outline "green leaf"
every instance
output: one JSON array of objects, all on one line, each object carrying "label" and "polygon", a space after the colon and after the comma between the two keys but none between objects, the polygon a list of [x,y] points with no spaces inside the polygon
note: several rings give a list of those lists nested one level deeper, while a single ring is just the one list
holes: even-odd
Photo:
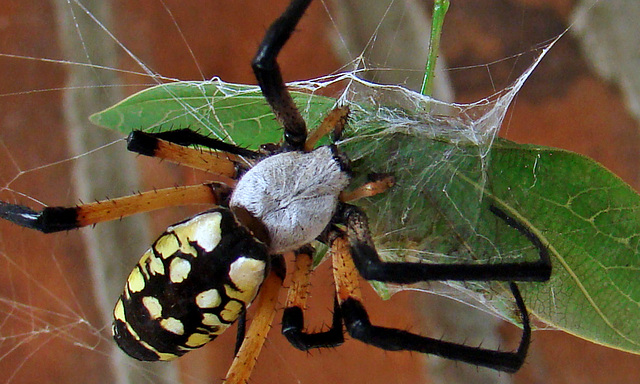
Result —
[{"label": "green leaf", "polygon": [[[274,143],[282,140],[282,132],[269,107],[257,86],[237,85],[214,81],[209,82],[180,82],[164,84],[146,89],[129,97],[109,108],[91,116],[89,121],[100,126],[116,130],[127,134],[133,130],[143,130],[156,132],[184,128],[189,128],[197,131],[210,133],[219,139],[226,139],[240,146],[255,149],[262,143]],[[313,127],[321,120],[323,112],[336,104],[334,99],[318,96],[312,96],[307,93],[295,92],[293,96],[307,122]]]},{"label": "green leaf", "polygon": [[[379,251],[390,259],[427,260],[443,263],[469,262],[496,263],[506,261],[537,260],[539,251],[522,235],[489,212],[489,205],[497,206],[535,233],[549,248],[553,262],[552,279],[546,283],[520,283],[526,302],[532,313],[547,324],[595,342],[636,353],[640,352],[640,285],[635,277],[640,269],[638,235],[640,231],[640,197],[625,183],[595,162],[583,156],[557,149],[516,144],[503,140],[495,142],[487,156],[482,158],[474,147],[434,140],[430,138],[396,133],[392,137],[376,140],[375,153],[384,153],[388,160],[369,157],[357,169],[393,172],[398,179],[398,186],[384,195],[363,203],[370,218]],[[488,295],[494,309],[511,318],[512,300],[505,285],[495,284],[467,284],[466,288]]]},{"label": "green leaf", "polygon": [[[357,176],[352,185],[359,186],[370,172],[389,172],[395,175],[398,183],[387,192],[357,203],[367,212],[378,250],[383,258],[448,263],[492,263],[538,259],[538,251],[527,238],[490,212],[489,205],[495,205],[525,226],[547,246],[553,260],[553,273],[549,283],[520,283],[527,305],[533,314],[552,326],[597,343],[640,354],[640,281],[636,277],[640,267],[640,197],[632,188],[591,159],[559,149],[519,144],[480,135],[476,124],[489,114],[470,120],[459,115],[443,118],[426,115],[415,100],[396,103],[396,99],[415,97],[396,87],[392,93],[378,98],[378,88],[371,87],[353,92],[362,98],[352,104],[351,123],[340,146],[351,158]],[[133,96],[92,118],[98,124],[125,131],[132,129],[168,129],[186,126],[208,131],[254,149],[263,142],[279,142],[281,133],[256,87],[211,83],[178,83],[156,87]],[[478,299],[479,305],[507,318],[515,318],[513,300],[503,283],[448,283],[452,289]],[[312,128],[335,103],[334,99],[295,92],[296,100]],[[395,105],[414,105],[414,109],[375,104],[372,100],[393,100]],[[467,107],[448,106],[473,116]]]}]

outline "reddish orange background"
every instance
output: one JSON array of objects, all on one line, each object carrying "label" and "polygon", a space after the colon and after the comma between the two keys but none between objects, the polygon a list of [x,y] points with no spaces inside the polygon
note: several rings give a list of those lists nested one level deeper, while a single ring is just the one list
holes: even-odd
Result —
[{"label": "reddish orange background", "polygon": [[[23,229],[0,223],[0,298],[9,298],[15,303],[28,303],[29,309],[0,306],[0,382],[20,383],[43,382],[64,383],[111,382],[103,353],[109,340],[109,327],[99,321],[86,282],[86,269],[81,242],[76,233],[56,235],[25,234]],[[572,36],[566,35],[560,41],[525,85],[506,119],[502,134],[512,140],[561,147],[595,158],[637,189],[640,185],[638,124],[627,114],[618,89],[591,72]],[[548,0],[462,1],[453,1],[445,25],[441,48],[450,67],[463,69],[450,72],[459,101],[474,101],[494,92],[484,64],[521,52],[565,30],[573,1]],[[62,93],[57,91],[22,94],[31,90],[64,88],[65,66],[0,56],[0,106],[0,180],[3,185],[17,175],[14,161],[25,170],[69,157],[62,136]],[[267,26],[285,8],[287,1],[165,0],[192,48],[206,78],[218,76],[228,82],[255,83],[249,63]],[[387,353],[351,340],[338,349],[306,354],[291,348],[280,334],[276,323],[254,373],[253,383],[407,383],[430,382],[422,356],[408,353]],[[525,368],[514,376],[515,383],[637,383],[640,376],[640,357],[601,347],[560,332],[537,332]],[[168,77],[197,80],[202,78],[165,10],[157,0],[116,1],[117,25],[113,33],[153,70]],[[61,58],[51,3],[32,0],[5,0],[0,10],[0,52],[40,58]],[[319,77],[342,67],[329,46],[330,24],[322,2],[315,2],[279,59],[286,81]],[[184,383],[218,382],[231,362],[234,337],[231,331],[211,345],[180,360]],[[50,167],[19,179],[10,187],[51,204],[75,203],[69,183],[69,168],[64,166]],[[366,303],[375,322],[415,330],[422,329],[411,313],[414,295],[401,294],[384,304],[368,290]],[[94,325],[89,328],[52,329],[34,334],[35,324],[55,324],[57,315],[33,309],[65,306]],[[187,182],[193,175],[159,167],[143,178],[149,188]],[[507,84],[524,70],[507,63],[490,67],[495,84]],[[309,314],[313,318],[329,320],[330,297],[320,294]],[[321,267],[314,282],[315,292],[331,292],[328,266]],[[510,326],[503,327],[506,337],[517,338],[518,330]],[[73,345],[75,336],[93,346],[93,350]],[[151,81],[127,75],[123,78],[134,84]],[[132,63],[123,60],[121,67],[138,70]],[[16,312],[24,310],[23,321],[14,321]],[[154,234],[171,222],[158,222]],[[95,329],[102,331],[99,337],[90,333]],[[28,239],[17,243],[9,241],[16,238]],[[42,285],[50,295],[39,295],[42,290]]]}]

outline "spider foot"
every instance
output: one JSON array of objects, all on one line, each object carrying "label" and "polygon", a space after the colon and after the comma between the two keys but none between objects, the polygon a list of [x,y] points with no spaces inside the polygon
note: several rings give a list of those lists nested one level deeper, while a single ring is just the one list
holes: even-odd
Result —
[{"label": "spider foot", "polygon": [[77,208],[53,207],[49,207],[45,208],[41,211],[36,211],[28,207],[19,205],[12,204],[0,201],[0,218],[7,220],[26,228],[37,230],[44,233],[49,233],[69,230],[78,228],[77,217]]}]

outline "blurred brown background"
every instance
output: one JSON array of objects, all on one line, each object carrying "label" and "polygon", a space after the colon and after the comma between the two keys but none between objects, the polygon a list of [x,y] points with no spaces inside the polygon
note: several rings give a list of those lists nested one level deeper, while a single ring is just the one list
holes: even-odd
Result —
[{"label": "blurred brown background", "polygon": [[[84,92],[96,91],[98,100],[113,100],[155,83],[150,77],[46,60],[51,59],[103,65],[140,73],[142,69],[120,49],[108,47],[109,37],[100,27],[93,31],[74,27],[84,10],[65,1],[5,0],[0,11],[0,170],[1,199],[29,204],[70,205],[78,202],[75,187],[87,193],[80,182],[71,180],[79,163],[88,166],[89,185],[104,183],[113,190],[84,197],[88,200],[127,194],[135,190],[198,182],[201,174],[127,154],[117,135],[103,132],[69,110],[73,98],[88,99]],[[103,299],[108,308],[119,293],[129,268],[148,246],[130,233],[145,232],[139,223],[125,220],[110,227],[115,240],[100,251],[118,269],[98,276],[90,268],[101,261],[85,257],[86,231],[45,236],[0,223],[0,383],[110,383],[130,374],[133,382],[220,382],[233,358],[233,329],[201,351],[191,353],[168,370],[165,363],[136,366],[124,357],[125,374],[111,367],[110,321],[96,308]],[[201,80],[217,76],[228,82],[255,83],[249,64],[266,28],[286,6],[288,1],[210,1],[147,0],[102,2],[93,12],[122,43],[153,72],[169,78]],[[527,82],[505,120],[502,135],[516,141],[561,147],[594,157],[638,190],[640,137],[637,124],[627,112],[618,87],[601,79],[589,67],[574,36],[565,35]],[[444,26],[442,49],[457,101],[470,102],[489,95],[509,84],[526,68],[531,58],[504,61],[560,34],[568,27],[574,1],[547,0],[453,1]],[[456,374],[435,372],[432,358],[408,353],[389,353],[349,340],[339,349],[304,353],[291,348],[280,334],[277,320],[251,380],[255,383],[403,383],[464,382]],[[525,367],[518,374],[494,376],[472,366],[465,382],[562,383],[638,383],[640,376],[640,357],[594,345],[558,331],[537,332]],[[279,59],[286,80],[308,79],[339,71],[343,63],[332,47],[336,35],[333,3],[315,2]],[[366,302],[374,322],[427,333],[441,326],[415,309],[423,301],[421,295],[403,293],[384,303],[368,290]],[[317,328],[330,319],[331,287],[328,265],[321,266],[314,281],[315,298],[310,311],[311,327]],[[186,214],[182,209],[152,215],[151,237]],[[505,324],[498,329],[508,347],[515,344],[520,330]],[[137,182],[135,175],[120,183],[115,176],[130,172],[132,163],[145,170]],[[97,140],[85,148],[77,143],[84,134]],[[65,95],[64,88],[80,86],[77,96]],[[79,80],[69,73],[79,68],[86,71]],[[107,43],[92,46],[95,36]],[[432,4],[418,3],[428,13]],[[81,127],[71,127],[75,115]],[[404,7],[399,0],[390,7]],[[189,42],[194,59],[183,41]],[[392,48],[402,50],[402,42]]]}]

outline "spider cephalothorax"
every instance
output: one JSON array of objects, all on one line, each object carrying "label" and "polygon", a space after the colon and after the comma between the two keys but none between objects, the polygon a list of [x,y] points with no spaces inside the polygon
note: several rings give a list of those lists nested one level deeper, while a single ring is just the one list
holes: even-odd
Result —
[{"label": "spider cephalothorax", "polygon": [[[209,342],[236,321],[240,322],[238,351],[227,377],[227,383],[239,383],[247,380],[272,322],[284,273],[283,253],[295,258],[296,264],[282,320],[282,332],[294,347],[302,350],[339,346],[344,340],[343,329],[353,338],[383,349],[417,351],[510,372],[516,371],[522,365],[529,345],[531,332],[527,310],[514,281],[544,281],[549,279],[551,267],[548,251],[539,238],[500,206],[490,205],[489,209],[496,217],[530,241],[540,254],[537,261],[489,264],[443,264],[382,261],[376,251],[364,212],[349,202],[383,192],[393,184],[392,175],[379,175],[363,186],[345,193],[351,179],[348,157],[333,145],[314,147],[321,137],[333,131],[338,137],[346,124],[348,109],[343,107],[332,110],[309,138],[305,124],[282,79],[276,58],[312,0],[293,0],[288,8],[269,28],[253,62],[253,69],[263,94],[284,130],[283,143],[262,152],[256,152],[198,134],[187,129],[157,133],[133,132],[128,139],[128,149],[141,154],[162,158],[209,172],[213,181],[205,184],[170,188],[74,207],[47,207],[41,211],[0,201],[0,217],[29,228],[50,232],[72,229],[164,207],[191,204],[209,204],[213,208],[168,228],[142,257],[131,273],[114,310],[114,337],[125,352],[140,360],[170,360]],[[508,281],[523,325],[523,334],[516,352],[496,351],[448,342],[397,329],[372,325],[360,297],[359,276],[369,280],[405,284],[435,280]],[[304,331],[304,313],[312,265],[312,242],[317,240],[327,243],[333,264],[336,293],[331,329],[323,332],[309,333]],[[252,303],[256,306],[250,329],[244,331],[246,309]]]},{"label": "spider cephalothorax", "polygon": [[349,185],[350,175],[346,159],[335,146],[322,146],[310,152],[298,151],[290,151],[274,155],[263,160],[248,171],[238,182],[231,196],[229,207],[235,212],[245,210],[264,226],[269,236],[269,248],[272,255],[296,250],[316,239],[327,226],[337,209],[340,193]]}]

